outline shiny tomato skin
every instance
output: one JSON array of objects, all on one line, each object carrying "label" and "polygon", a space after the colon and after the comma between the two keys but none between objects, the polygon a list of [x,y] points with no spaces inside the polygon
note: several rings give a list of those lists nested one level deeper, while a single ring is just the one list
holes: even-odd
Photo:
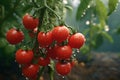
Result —
[{"label": "shiny tomato skin", "polygon": [[70,73],[71,69],[71,65],[68,61],[68,63],[65,63],[57,62],[55,66],[55,68],[58,74],[62,75],[63,76],[64,76]]},{"label": "shiny tomato skin", "polygon": [[58,59],[62,60],[63,59],[69,59],[71,57],[72,53],[72,48],[70,46],[66,45],[65,46],[61,46],[56,49],[56,54]]},{"label": "shiny tomato skin", "polygon": [[26,13],[23,17],[23,19],[22,19],[24,27],[29,30],[32,30],[37,27],[39,23],[39,19],[35,18],[33,18],[30,14]]},{"label": "shiny tomato skin", "polygon": [[59,26],[55,27],[52,31],[52,36],[53,40],[58,41],[56,42],[61,42],[65,40],[69,37],[69,34],[70,32],[68,28],[64,26]]},{"label": "shiny tomato skin", "polygon": [[24,66],[23,66],[22,70],[23,76],[30,78],[32,78],[36,77],[37,74],[39,70],[39,65],[35,64],[29,64]]},{"label": "shiny tomato skin", "polygon": [[73,48],[78,48],[78,49],[82,47],[85,42],[85,38],[83,34],[81,33],[76,33],[72,35],[69,39],[68,44]]},{"label": "shiny tomato skin", "polygon": [[32,59],[33,59],[34,55],[32,50],[24,50],[21,49],[17,50],[15,57],[17,62],[20,64],[26,64],[31,63]]},{"label": "shiny tomato skin", "polygon": [[6,34],[6,37],[7,41],[11,44],[17,44],[21,42],[22,42],[23,38],[24,40],[24,35],[22,31],[18,30],[17,30],[14,28],[10,29]]},{"label": "shiny tomato skin", "polygon": [[52,37],[52,33],[50,32],[45,33],[43,32],[39,32],[38,35],[37,39],[38,37],[38,41],[41,47],[46,47],[50,45],[50,43],[51,45],[53,41]]},{"label": "shiny tomato skin", "polygon": [[38,64],[41,66],[48,66],[46,65],[50,64],[50,58],[46,57],[47,58],[40,57],[38,60]]}]

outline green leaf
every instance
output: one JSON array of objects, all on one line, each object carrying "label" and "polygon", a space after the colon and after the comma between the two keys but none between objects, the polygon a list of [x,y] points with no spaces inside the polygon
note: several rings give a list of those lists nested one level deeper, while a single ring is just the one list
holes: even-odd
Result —
[{"label": "green leaf", "polygon": [[109,0],[108,7],[109,5],[109,11],[108,15],[112,14],[112,11],[113,13],[116,8],[119,1],[117,0]]},{"label": "green leaf", "polygon": [[93,47],[96,49],[98,48],[102,45],[103,41],[103,36],[100,34],[98,34],[95,39],[95,43]]},{"label": "green leaf", "polygon": [[96,0],[96,13],[102,26],[105,26],[105,23],[107,19],[107,12],[108,14],[107,8],[106,8],[104,3],[100,0]]},{"label": "green leaf", "polygon": [[86,12],[86,11],[88,8],[88,6],[92,0],[81,0],[81,4],[80,2],[79,6],[77,10],[76,17],[77,20],[81,19],[84,12]]},{"label": "green leaf", "polygon": [[106,38],[110,43],[113,43],[114,42],[112,36],[110,36],[107,32],[103,31],[102,32],[102,36]]}]

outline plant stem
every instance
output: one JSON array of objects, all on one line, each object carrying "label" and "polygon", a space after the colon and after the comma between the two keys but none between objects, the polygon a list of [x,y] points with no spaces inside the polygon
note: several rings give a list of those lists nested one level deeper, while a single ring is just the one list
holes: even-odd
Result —
[{"label": "plant stem", "polygon": [[45,68],[46,67],[42,67],[39,71],[38,75],[37,80],[39,80],[40,76],[42,75]]}]

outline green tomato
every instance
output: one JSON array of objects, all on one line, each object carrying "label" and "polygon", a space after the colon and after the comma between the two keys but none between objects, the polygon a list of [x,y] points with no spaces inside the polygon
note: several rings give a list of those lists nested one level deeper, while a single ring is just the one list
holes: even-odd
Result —
[{"label": "green tomato", "polygon": [[7,41],[5,38],[0,38],[0,48],[2,48],[6,46],[8,42]]},{"label": "green tomato", "polygon": [[4,37],[6,36],[6,32],[10,29],[7,27],[1,27],[0,30],[0,35]]},{"label": "green tomato", "polygon": [[13,53],[16,49],[15,45],[12,45],[10,44],[6,46],[5,45],[4,52],[6,55],[11,55],[11,53]]}]

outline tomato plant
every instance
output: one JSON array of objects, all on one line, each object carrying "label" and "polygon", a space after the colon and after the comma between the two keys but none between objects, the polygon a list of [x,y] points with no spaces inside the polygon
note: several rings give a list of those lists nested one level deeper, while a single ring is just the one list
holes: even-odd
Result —
[{"label": "tomato plant", "polygon": [[[31,7],[29,8],[30,12],[29,11],[23,14],[20,20],[21,23],[18,24],[22,25],[16,29],[14,28],[9,29],[6,34],[6,40],[12,45],[17,47],[17,50],[15,54],[15,59],[18,64],[21,65],[23,76],[28,78],[30,79],[34,79],[39,80],[39,77],[42,76],[42,75],[45,70],[43,69],[47,68],[48,72],[48,73],[50,76],[50,80],[53,80],[53,74],[55,69],[60,75],[64,76],[68,74],[69,74],[72,68],[72,62],[74,57],[73,56],[73,48],[76,49],[80,48],[85,42],[85,37],[78,35],[78,38],[76,38],[73,40],[71,40],[74,35],[79,33],[72,31],[72,27],[71,27],[68,25],[66,23],[64,19],[64,10],[65,10],[67,5],[64,4],[62,0],[56,0],[58,1],[50,0],[51,1],[47,0],[38,1],[32,0],[32,4],[31,2],[29,2],[24,5],[30,4]],[[71,47],[71,43],[75,45],[77,45],[77,47]],[[52,2],[53,4],[51,5],[50,3]],[[26,35],[27,33],[28,35],[27,37]],[[26,38],[29,37],[29,39]],[[76,43],[74,42],[75,40],[76,42]],[[58,12],[61,11],[60,13]],[[39,67],[40,65],[40,69]]]}]

